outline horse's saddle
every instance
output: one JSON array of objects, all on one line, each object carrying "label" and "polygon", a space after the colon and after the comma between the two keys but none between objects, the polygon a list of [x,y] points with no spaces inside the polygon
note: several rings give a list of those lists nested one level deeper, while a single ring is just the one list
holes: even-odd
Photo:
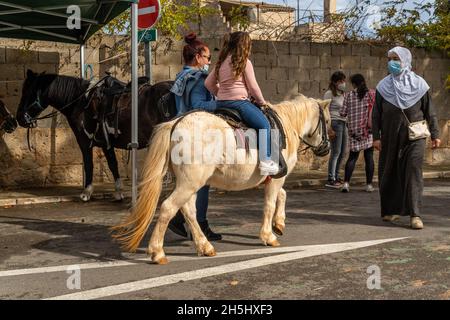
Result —
[{"label": "horse's saddle", "polygon": [[[237,148],[249,150],[250,145],[246,138],[244,134],[244,130],[247,130],[249,127],[242,118],[240,114],[237,110],[226,108],[219,108],[215,110],[214,114],[224,119],[229,125],[235,129],[235,133]],[[269,121],[272,129],[277,129],[279,133],[279,141],[276,141],[276,146],[278,147],[280,171],[277,175],[273,176],[275,178],[281,178],[287,174],[287,165],[282,154],[282,150],[286,148],[286,136],[281,122],[277,114],[273,109],[266,107],[262,107],[261,109]]]},{"label": "horse's saddle", "polygon": [[[245,130],[251,128],[243,120],[240,114],[237,110],[226,108],[217,108],[214,113],[217,116],[223,119],[235,130],[234,134],[236,139],[237,149],[245,149],[249,151],[251,145],[245,135]],[[273,109],[266,107],[262,107],[262,111],[268,119],[272,129],[278,129],[279,135],[279,141],[275,142],[278,148],[280,172],[272,177],[276,179],[283,177],[287,174],[287,165],[281,151],[286,148],[286,136],[281,122],[277,114]],[[175,128],[178,122],[188,114],[196,112],[204,112],[203,110],[195,109],[197,110],[192,110],[178,117],[177,121],[172,128]]]},{"label": "horse's saddle", "polygon": [[163,120],[164,121],[168,121],[175,118],[177,113],[175,97],[175,93],[169,92],[168,93],[164,95],[158,100],[157,104],[157,108],[160,115]]},{"label": "horse's saddle", "polygon": [[[103,80],[101,84],[97,89],[98,97],[100,101],[100,105],[97,112],[97,118],[99,122],[99,128],[95,135],[95,140],[98,142],[105,142],[108,149],[111,147],[109,135],[113,134],[116,139],[121,132],[118,127],[119,122],[120,110],[125,106],[121,103],[123,95],[131,92],[131,82],[127,83],[121,81],[107,73],[107,75]],[[141,90],[143,86],[149,85],[149,77],[139,77],[138,80],[139,90]]]}]

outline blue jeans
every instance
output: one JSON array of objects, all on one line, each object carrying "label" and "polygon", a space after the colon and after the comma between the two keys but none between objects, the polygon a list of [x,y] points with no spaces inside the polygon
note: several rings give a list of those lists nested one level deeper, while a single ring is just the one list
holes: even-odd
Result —
[{"label": "blue jeans", "polygon": [[[223,100],[221,101],[217,101],[217,108],[228,108],[236,110],[239,112],[243,120],[252,128],[266,131],[266,160],[271,159],[271,139],[270,124],[268,120],[261,110],[253,104],[248,100]],[[261,149],[261,142],[260,147]]]},{"label": "blue jeans", "polygon": [[204,222],[207,220],[206,218],[208,206],[209,198],[209,192],[210,186],[207,185],[198,190],[197,194],[196,203],[196,210],[197,210],[196,214],[197,220],[199,223]]},{"label": "blue jeans", "polygon": [[339,120],[332,120],[331,124],[334,131],[335,131],[336,135],[335,139],[331,143],[331,152],[329,160],[328,169],[328,180],[335,180],[339,178],[339,171],[340,167],[345,151],[347,144],[348,135],[346,126],[346,122]]}]

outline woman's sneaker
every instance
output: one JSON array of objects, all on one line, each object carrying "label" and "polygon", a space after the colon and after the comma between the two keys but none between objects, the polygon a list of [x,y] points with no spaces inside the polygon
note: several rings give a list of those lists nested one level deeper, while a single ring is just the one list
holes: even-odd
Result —
[{"label": "woman's sneaker", "polygon": [[278,173],[279,171],[279,165],[272,160],[262,160],[264,161],[260,161],[259,167],[261,175],[274,175]]},{"label": "woman's sneaker", "polygon": [[326,187],[337,189],[342,187],[342,184],[336,180],[327,180],[329,181],[325,184],[325,188]]},{"label": "woman's sneaker", "polygon": [[342,187],[341,192],[346,193],[348,193],[350,188],[349,189],[349,184],[348,182],[344,182],[344,185]]},{"label": "woman's sneaker", "polygon": [[419,230],[419,229],[423,229],[424,226],[422,221],[420,217],[411,217],[411,228]]},{"label": "woman's sneaker", "polygon": [[374,188],[372,184],[367,184],[366,187],[366,192],[373,192],[374,190]]}]

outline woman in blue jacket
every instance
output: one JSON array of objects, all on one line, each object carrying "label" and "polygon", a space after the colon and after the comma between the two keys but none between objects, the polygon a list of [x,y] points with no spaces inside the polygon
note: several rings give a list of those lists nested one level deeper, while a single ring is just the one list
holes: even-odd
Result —
[{"label": "woman in blue jacket", "polygon": [[[207,45],[197,38],[196,33],[191,33],[185,37],[186,44],[183,49],[183,57],[185,64],[182,71],[177,74],[174,85],[171,89],[175,96],[177,116],[194,109],[202,109],[208,111],[214,111],[216,107],[216,102],[211,94],[205,87],[204,83],[208,73],[209,66],[211,62],[211,54]],[[196,207],[197,211],[197,220],[203,232],[209,241],[222,240],[222,235],[213,232],[210,228],[206,217],[208,206],[209,186],[203,186],[197,193]],[[187,233],[184,224],[184,218],[179,211],[169,224],[169,229],[181,236],[187,237]]]}]

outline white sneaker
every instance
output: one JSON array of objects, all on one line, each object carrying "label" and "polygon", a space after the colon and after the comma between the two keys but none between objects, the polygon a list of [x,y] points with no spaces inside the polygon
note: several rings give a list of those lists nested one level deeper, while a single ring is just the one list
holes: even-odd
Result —
[{"label": "white sneaker", "polygon": [[349,184],[348,182],[344,182],[343,186],[341,190],[341,192],[348,193],[349,191]]},{"label": "white sneaker", "polygon": [[368,192],[373,192],[374,190],[374,186],[373,188],[372,184],[367,184],[366,187],[365,191]]},{"label": "white sneaker", "polygon": [[264,161],[260,161],[259,168],[262,176],[263,175],[274,175],[278,173],[279,171],[279,165],[272,160],[262,160]]}]

